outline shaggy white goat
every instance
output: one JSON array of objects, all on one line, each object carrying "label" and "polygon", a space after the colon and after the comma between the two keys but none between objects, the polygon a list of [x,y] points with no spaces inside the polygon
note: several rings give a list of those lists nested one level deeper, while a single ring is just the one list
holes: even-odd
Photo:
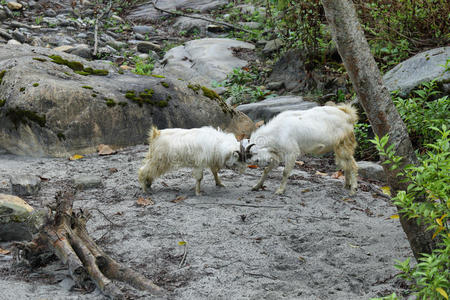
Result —
[{"label": "shaggy white goat", "polygon": [[345,104],[336,106],[324,106],[302,111],[286,111],[279,114],[265,125],[256,130],[251,136],[245,155],[251,162],[265,168],[262,177],[252,190],[257,190],[261,188],[269,172],[281,162],[285,161],[282,182],[275,194],[284,194],[288,177],[294,167],[296,159],[299,155],[308,154],[322,154],[334,151],[337,165],[344,170],[345,178],[345,187],[350,189],[351,195],[355,194],[357,187],[357,166],[353,156],[356,144],[353,128],[357,118],[356,110],[350,105]]},{"label": "shaggy white goat", "polygon": [[210,127],[206,127],[190,129],[167,129],[159,130],[154,126],[149,133],[149,151],[144,161],[144,165],[139,169],[138,178],[141,185],[145,191],[149,190],[154,179],[170,171],[183,167],[192,167],[196,183],[195,191],[196,195],[200,195],[200,183],[203,177],[203,168],[210,168],[214,177],[217,186],[223,186],[217,173],[222,167],[238,167],[242,173],[245,168],[240,144],[233,134],[220,131]]}]

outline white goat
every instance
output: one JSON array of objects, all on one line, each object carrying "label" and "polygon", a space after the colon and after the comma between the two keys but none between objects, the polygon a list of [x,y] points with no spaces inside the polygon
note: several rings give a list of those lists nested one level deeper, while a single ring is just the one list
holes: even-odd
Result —
[{"label": "white goat", "polygon": [[170,171],[183,167],[192,167],[196,183],[195,191],[196,195],[200,195],[200,183],[203,177],[203,169],[209,167],[211,170],[217,186],[224,186],[220,180],[217,173],[222,167],[239,167],[239,171],[242,173],[246,166],[242,156],[241,146],[234,135],[230,133],[225,133],[210,127],[206,127],[190,129],[179,129],[181,128],[159,130],[154,126],[149,133],[149,151],[144,161],[144,165],[139,169],[138,176],[139,181],[144,190],[148,191],[151,187],[153,180]]},{"label": "white goat", "polygon": [[281,113],[253,133],[245,152],[245,156],[253,163],[265,168],[262,177],[252,190],[257,190],[261,188],[269,172],[281,162],[285,161],[282,182],[275,194],[284,194],[288,177],[294,167],[296,159],[299,155],[308,154],[322,154],[334,151],[337,165],[344,170],[345,178],[345,187],[350,189],[350,195],[356,194],[357,184],[357,166],[353,156],[357,144],[355,138],[353,128],[357,118],[356,110],[350,105],[345,104],[336,106],[324,106],[302,111],[286,111]]}]

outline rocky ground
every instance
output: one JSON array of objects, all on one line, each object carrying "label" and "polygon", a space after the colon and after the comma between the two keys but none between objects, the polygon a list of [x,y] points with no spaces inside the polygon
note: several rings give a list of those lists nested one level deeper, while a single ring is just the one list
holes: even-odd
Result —
[{"label": "rocky ground", "polygon": [[[34,207],[40,208],[53,202],[56,192],[74,184],[79,186],[74,206],[91,212],[92,218],[88,223],[88,230],[102,248],[119,261],[130,266],[153,280],[165,290],[162,298],[171,299],[367,299],[396,292],[401,294],[404,283],[395,277],[394,260],[411,256],[408,243],[398,221],[389,217],[395,213],[395,209],[379,191],[375,184],[359,179],[359,192],[353,197],[349,197],[341,178],[333,178],[334,166],[332,158],[304,158],[304,166],[297,166],[290,177],[286,194],[278,197],[274,193],[281,179],[282,167],[277,168],[268,178],[265,190],[255,192],[249,191],[261,173],[259,169],[248,169],[242,176],[231,170],[221,170],[220,175],[226,187],[215,187],[211,173],[206,172],[202,187],[204,195],[196,197],[193,190],[194,180],[187,169],[169,173],[155,181],[152,194],[144,194],[139,187],[136,173],[146,152],[146,145],[121,149],[118,154],[109,156],[92,155],[73,161],[65,159],[20,157],[7,154],[0,154],[0,186],[3,191],[9,189],[9,176],[39,175],[41,188],[36,195],[23,198]],[[103,299],[98,291],[87,294],[73,287],[66,268],[56,260],[46,266],[32,270],[20,264],[15,264],[12,255],[0,255],[1,299]],[[150,299],[155,297],[122,287],[130,299]],[[2,243],[0,248],[9,248],[9,244]]]}]

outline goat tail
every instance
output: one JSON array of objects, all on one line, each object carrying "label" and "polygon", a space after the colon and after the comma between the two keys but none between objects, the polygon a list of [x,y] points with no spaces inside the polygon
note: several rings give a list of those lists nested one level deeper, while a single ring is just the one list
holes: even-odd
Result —
[{"label": "goat tail", "polygon": [[353,124],[355,124],[358,120],[358,114],[356,108],[350,104],[340,104],[336,107],[348,115],[349,119],[349,121]]},{"label": "goat tail", "polygon": [[160,132],[156,126],[152,126],[151,130],[149,131],[148,138],[148,143],[151,144],[153,140],[155,140],[159,135],[160,137]]}]

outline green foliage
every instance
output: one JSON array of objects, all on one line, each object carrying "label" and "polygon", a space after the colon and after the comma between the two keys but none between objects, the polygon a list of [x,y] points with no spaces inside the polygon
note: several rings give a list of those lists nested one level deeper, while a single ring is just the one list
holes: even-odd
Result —
[{"label": "green foliage", "polygon": [[43,18],[42,16],[37,16],[36,15],[35,20],[36,25],[38,25],[42,22]]},{"label": "green foliage", "polygon": [[395,95],[394,96],[393,100],[403,120],[407,126],[410,137],[413,142],[414,146],[420,149],[426,144],[434,142],[438,138],[438,133],[435,131],[427,129],[432,126],[440,128],[443,125],[448,125],[450,118],[450,100],[448,96],[437,98],[437,97],[441,92],[437,90],[438,87],[436,81],[430,81],[432,82],[425,83],[420,87],[412,92],[411,96],[405,99]]},{"label": "green foliage", "polygon": [[355,157],[358,159],[375,160],[377,155],[375,154],[376,150],[374,146],[370,141],[371,124],[367,123],[357,123],[354,127],[355,137],[357,141],[358,145],[355,152]]},{"label": "green foliage", "polygon": [[[420,159],[420,166],[407,166],[399,172],[409,183],[407,191],[399,191],[393,199],[403,217],[411,219],[416,219],[418,223],[428,225],[427,229],[434,232],[433,239],[437,239],[439,247],[433,250],[431,254],[422,254],[417,265],[411,267],[409,258],[403,262],[398,261],[395,267],[401,271],[400,277],[412,282],[412,287],[419,299],[448,299],[447,293],[450,289],[450,233],[449,229],[450,211],[450,201],[449,197],[450,191],[450,132],[444,124],[440,129],[436,127],[429,127],[428,130],[436,132],[439,136],[434,144],[426,144],[427,152]],[[388,136],[379,139],[378,137],[373,141],[382,156],[386,157],[386,163],[391,163],[391,168],[396,168],[401,158],[395,155],[392,145],[387,148]]]},{"label": "green foliage", "polygon": [[143,59],[139,57],[135,56],[133,60],[134,60],[135,67],[132,71],[133,73],[141,75],[153,75],[151,74],[154,68],[154,61],[152,58],[148,57],[147,59]]},{"label": "green foliage", "polygon": [[224,93],[225,98],[231,98],[231,104],[237,104],[254,102],[262,100],[267,98],[276,96],[263,88],[255,84],[258,78],[257,74],[245,69],[235,68],[232,73],[228,75],[226,79],[222,83],[213,82],[212,85],[216,87],[221,86],[225,87],[228,90]]}]

